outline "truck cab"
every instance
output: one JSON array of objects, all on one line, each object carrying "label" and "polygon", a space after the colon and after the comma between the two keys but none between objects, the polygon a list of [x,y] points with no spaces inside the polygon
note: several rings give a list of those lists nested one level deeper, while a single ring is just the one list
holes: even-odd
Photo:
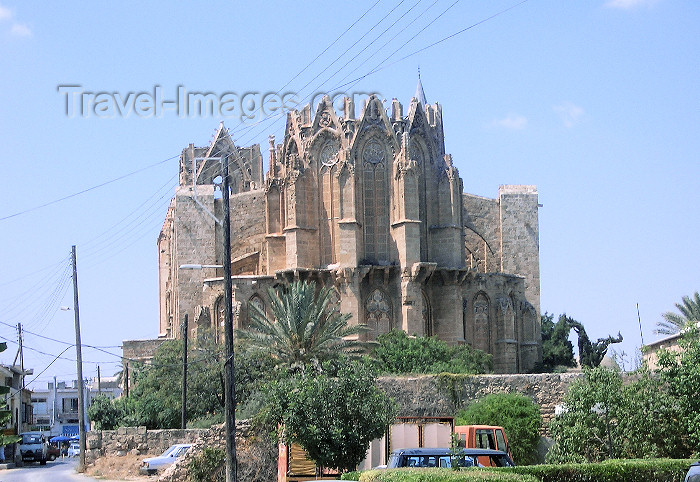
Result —
[{"label": "truck cab", "polygon": [[504,428],[499,426],[479,425],[462,425],[460,426],[455,426],[454,431],[457,436],[459,446],[467,448],[479,448],[484,449],[499,450],[507,453],[513,459]]},{"label": "truck cab", "polygon": [[37,461],[42,465],[45,465],[49,457],[48,450],[48,442],[44,434],[40,432],[25,432],[20,435],[21,437],[19,448],[22,459],[24,462]]}]

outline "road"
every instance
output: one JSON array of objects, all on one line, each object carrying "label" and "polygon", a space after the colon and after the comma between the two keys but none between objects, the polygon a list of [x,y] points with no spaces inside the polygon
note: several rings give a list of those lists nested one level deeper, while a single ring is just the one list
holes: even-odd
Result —
[{"label": "road", "polygon": [[[74,472],[79,458],[75,457],[73,458],[58,459],[43,466],[34,463],[30,463],[22,467],[0,471],[0,482],[85,482],[97,480],[93,478],[78,474]],[[106,482],[103,478],[101,482]]]}]

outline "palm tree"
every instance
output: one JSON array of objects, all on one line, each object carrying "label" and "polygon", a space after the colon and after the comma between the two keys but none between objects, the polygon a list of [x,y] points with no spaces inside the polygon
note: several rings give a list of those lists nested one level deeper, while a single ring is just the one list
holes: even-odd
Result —
[{"label": "palm tree", "polygon": [[268,288],[272,316],[268,316],[260,307],[253,303],[249,305],[250,328],[237,330],[237,339],[246,343],[248,347],[269,352],[283,364],[290,366],[303,366],[333,358],[340,353],[356,356],[366,351],[370,343],[359,341],[355,336],[367,329],[365,325],[347,325],[351,314],[341,314],[337,306],[331,304],[333,288],[323,287],[317,292],[316,283],[295,281],[288,286]]},{"label": "palm tree", "polygon": [[685,295],[682,299],[682,304],[676,303],[675,305],[681,314],[671,312],[667,312],[662,315],[664,320],[657,323],[657,328],[654,332],[658,334],[669,335],[677,334],[690,323],[700,322],[700,294],[696,291],[693,298]]}]

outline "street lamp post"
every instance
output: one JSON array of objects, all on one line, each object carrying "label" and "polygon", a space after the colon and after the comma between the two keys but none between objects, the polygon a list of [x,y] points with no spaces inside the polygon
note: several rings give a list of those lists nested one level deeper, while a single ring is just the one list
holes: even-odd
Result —
[{"label": "street lamp post", "polygon": [[231,268],[230,219],[230,203],[228,157],[224,156],[220,158],[222,165],[222,197],[224,216],[222,225],[223,231],[223,266],[217,265],[183,264],[178,267],[182,269],[223,268],[224,296],[225,305],[224,320],[224,339],[225,351],[224,380],[226,459],[226,482],[237,482],[237,461],[235,436],[236,428],[235,408],[236,408],[234,367],[233,316]]}]

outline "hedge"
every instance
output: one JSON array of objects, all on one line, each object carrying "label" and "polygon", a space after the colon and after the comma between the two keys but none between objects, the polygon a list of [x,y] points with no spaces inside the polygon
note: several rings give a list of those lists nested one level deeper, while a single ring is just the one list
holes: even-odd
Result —
[{"label": "hedge", "polygon": [[599,463],[577,464],[549,465],[520,466],[508,470],[516,473],[532,475],[542,482],[622,482],[633,481],[656,482],[682,482],[689,467],[696,460],[660,459],[640,459],[638,460],[610,460]]},{"label": "hedge", "polygon": [[497,480],[517,482],[626,482],[633,481],[656,482],[682,482],[689,467],[696,460],[660,459],[645,459],[643,460],[609,460],[601,463],[523,466],[508,468],[474,468],[457,471],[436,468],[424,469],[401,469],[373,470],[347,473],[342,476],[342,480],[352,480],[363,482],[475,482],[487,480]]},{"label": "hedge", "polygon": [[473,468],[457,471],[449,469],[431,468],[418,468],[372,470],[360,472],[343,473],[342,480],[356,480],[360,482],[479,482],[486,481],[525,482],[538,482],[537,477],[521,474],[507,473],[505,469],[481,469]]}]

